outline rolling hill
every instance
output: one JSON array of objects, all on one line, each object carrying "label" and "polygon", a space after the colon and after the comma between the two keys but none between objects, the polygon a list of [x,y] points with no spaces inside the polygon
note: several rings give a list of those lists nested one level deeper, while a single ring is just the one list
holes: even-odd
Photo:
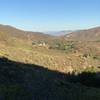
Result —
[{"label": "rolling hill", "polygon": [[[44,34],[41,32],[34,32],[21,30],[11,26],[7,25],[0,25],[0,36],[2,34],[6,35],[5,34],[10,37],[14,37],[19,38],[28,39],[32,40],[33,39],[41,39],[52,38],[52,36],[50,35]],[[0,40],[1,40],[1,39],[0,38]]]},{"label": "rolling hill", "polygon": [[100,27],[95,27],[97,28],[93,28],[85,30],[81,30],[70,33],[63,36],[65,40],[66,39],[68,41],[100,41]]},{"label": "rolling hill", "polygon": [[[0,25],[0,100],[74,100],[87,100],[100,100],[100,85],[99,87],[100,81],[100,48],[100,44],[99,37],[99,29],[97,28],[95,29],[85,30],[78,33],[73,32],[73,33],[63,36],[57,37],[59,36],[53,36],[39,32],[30,32],[17,29],[11,26],[5,25]],[[40,45],[42,40],[43,43],[47,42],[50,47],[48,48],[44,48],[44,47]],[[88,40],[93,40],[91,41],[85,41],[85,37]],[[68,37],[68,35],[72,35],[72,38]],[[39,44],[37,43],[34,45],[35,42],[40,42]],[[84,41],[80,41],[82,37]],[[74,41],[68,41],[72,39]],[[90,39],[90,35],[91,33],[91,37]],[[98,31],[95,30],[98,29]],[[89,34],[88,36],[86,35]],[[97,34],[96,36],[94,35]],[[34,43],[32,42],[35,41]]]},{"label": "rolling hill", "polygon": [[27,47],[27,46],[31,45],[33,41],[40,41],[44,40],[47,41],[51,41],[57,38],[57,37],[52,36],[47,34],[41,33],[43,32],[38,32],[24,31],[8,25],[0,25],[0,44],[4,44],[8,46],[8,45],[13,46],[23,46],[23,45]]},{"label": "rolling hill", "polygon": [[[61,37],[58,37],[45,34],[37,32],[29,32],[20,30],[15,28],[11,26],[5,25],[0,25],[0,56],[3,56],[11,59],[16,61],[20,61],[26,63],[38,64],[47,68],[54,70],[58,70],[62,72],[71,72],[74,70],[80,70],[89,67],[95,67],[99,66],[100,62],[99,59],[100,49],[99,44],[100,46],[100,42],[69,42]],[[44,48],[36,44],[36,46],[32,45],[33,41],[38,42],[42,41],[41,40],[48,43],[46,48]],[[84,55],[87,55],[87,57],[84,57]],[[50,47],[51,45],[52,47],[52,48]],[[49,48],[48,46],[49,44]],[[58,47],[59,45],[59,49]],[[94,59],[95,58],[97,59]]]}]

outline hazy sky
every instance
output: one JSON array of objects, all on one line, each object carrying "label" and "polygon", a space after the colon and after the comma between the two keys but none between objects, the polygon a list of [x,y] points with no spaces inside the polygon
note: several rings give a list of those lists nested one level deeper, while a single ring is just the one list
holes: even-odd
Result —
[{"label": "hazy sky", "polygon": [[83,28],[88,28],[98,26],[100,26],[100,0],[0,0],[0,24],[5,24],[15,26],[18,28],[25,29],[23,30],[41,31],[61,30],[71,30]]}]

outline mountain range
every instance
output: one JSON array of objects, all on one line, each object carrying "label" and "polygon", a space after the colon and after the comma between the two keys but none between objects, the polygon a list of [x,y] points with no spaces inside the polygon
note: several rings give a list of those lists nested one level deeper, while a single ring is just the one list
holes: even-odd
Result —
[{"label": "mountain range", "polygon": [[55,36],[60,36],[74,32],[71,30],[64,30],[62,31],[51,31],[45,32],[43,33],[49,34]]},{"label": "mountain range", "polygon": [[[61,38],[68,41],[100,41],[100,27],[97,27],[85,30],[71,31],[61,31],[57,32],[56,30],[56,32],[52,32],[51,30],[51,32],[47,32],[46,34],[42,32],[36,32],[26,31],[20,30],[11,26],[5,25],[0,25],[0,41],[1,40],[3,39],[1,36],[5,37],[3,38],[8,37],[11,38],[13,37],[27,39],[33,40],[34,39],[40,40],[43,39],[49,40]],[[60,33],[60,37],[59,35]]]}]

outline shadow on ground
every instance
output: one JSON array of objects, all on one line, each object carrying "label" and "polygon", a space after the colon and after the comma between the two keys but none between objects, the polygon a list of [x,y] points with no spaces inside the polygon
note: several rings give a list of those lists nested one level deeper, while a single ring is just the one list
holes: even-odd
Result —
[{"label": "shadow on ground", "polygon": [[18,62],[12,61],[6,58],[0,58],[0,100],[90,100],[88,99],[95,100],[100,100],[100,73],[88,73],[84,72],[78,75],[70,74],[65,74],[57,71],[53,71],[48,69],[41,66],[36,65],[32,64],[26,64]]}]

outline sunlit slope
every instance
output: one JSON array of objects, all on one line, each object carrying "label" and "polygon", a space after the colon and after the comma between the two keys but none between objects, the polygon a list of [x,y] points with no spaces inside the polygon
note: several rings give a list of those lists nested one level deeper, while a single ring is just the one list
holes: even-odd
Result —
[{"label": "sunlit slope", "polygon": [[[64,50],[51,49],[43,47],[37,47],[39,46],[34,47],[32,44],[33,41],[36,40],[40,41],[41,40],[52,42],[50,41],[55,40],[59,41],[62,40],[57,37],[55,37],[43,34],[44,33],[35,33],[27,32],[20,30],[17,29],[9,26],[2,26],[1,24],[0,29],[0,55],[3,56],[10,58],[10,59],[26,63],[31,63],[41,65],[50,69],[54,70],[58,70],[64,72],[72,72],[77,70],[79,71],[85,69],[89,67],[93,67],[97,68],[100,64],[100,48],[99,46],[100,42],[74,42],[73,45],[72,50],[70,49],[64,51]],[[68,42],[64,40],[64,43],[66,43]]]},{"label": "sunlit slope", "polygon": [[100,41],[100,27],[95,27],[97,28],[93,28],[85,30],[81,30],[73,32],[69,34],[67,34],[63,37],[67,40],[72,41]]}]

